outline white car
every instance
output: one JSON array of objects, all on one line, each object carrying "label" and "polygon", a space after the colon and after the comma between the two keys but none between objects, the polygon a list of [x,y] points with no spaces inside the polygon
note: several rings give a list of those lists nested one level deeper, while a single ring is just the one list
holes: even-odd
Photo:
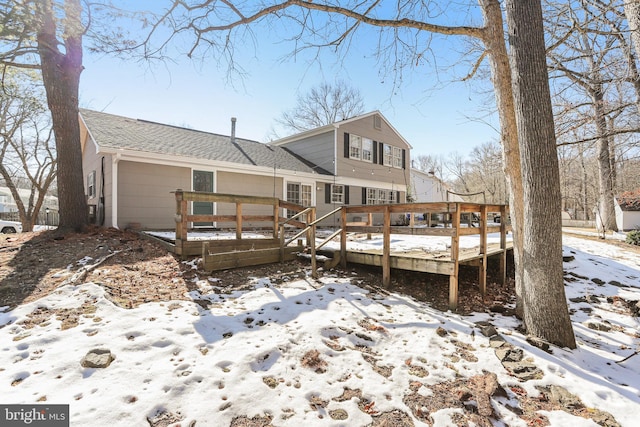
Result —
[{"label": "white car", "polygon": [[0,220],[0,233],[7,234],[19,233],[22,232],[22,226],[20,222],[10,221]]}]

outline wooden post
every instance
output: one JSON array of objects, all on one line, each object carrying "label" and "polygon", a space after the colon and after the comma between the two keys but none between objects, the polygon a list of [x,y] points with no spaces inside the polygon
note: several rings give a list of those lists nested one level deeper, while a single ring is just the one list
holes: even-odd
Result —
[{"label": "wooden post", "polygon": [[385,205],[384,210],[383,242],[382,268],[383,270],[383,286],[386,287],[390,286],[391,281],[390,272],[390,232],[391,220],[390,209],[389,205]]},{"label": "wooden post", "polygon": [[279,227],[280,233],[280,262],[284,262],[285,248],[285,229],[284,225],[283,225]]},{"label": "wooden post", "polygon": [[236,239],[239,239],[238,240],[242,239],[242,230],[243,226],[242,217],[242,203],[238,202],[236,204]]},{"label": "wooden post", "polygon": [[184,199],[184,194],[182,190],[178,190],[175,192],[176,202],[176,232],[175,241],[176,253],[181,256],[182,259],[186,259],[186,252],[185,248],[188,238],[187,216],[188,212],[188,201]]},{"label": "wooden post", "polygon": [[425,219],[427,223],[427,227],[429,227],[430,228],[432,224],[431,212],[427,212],[423,214],[427,217]]},{"label": "wooden post", "polygon": [[346,269],[347,265],[347,252],[346,248],[347,240],[347,215],[346,208],[343,206],[341,209],[341,240],[340,259],[341,267]]},{"label": "wooden post", "polygon": [[[316,226],[314,223],[309,230],[309,239],[308,243],[310,246],[311,258],[312,278],[317,279],[318,277],[317,270],[316,247]],[[315,207],[308,213],[309,223],[313,223],[316,219],[316,209]]]},{"label": "wooden post", "polygon": [[[367,226],[372,226],[373,222],[373,213],[369,212],[367,215]],[[371,233],[367,233],[367,240],[371,240],[372,239],[372,235]]]},{"label": "wooden post", "polygon": [[457,309],[458,299],[458,286],[459,264],[459,241],[460,219],[460,203],[454,204],[455,210],[452,215],[451,225],[454,230],[454,234],[451,238],[451,259],[453,263],[453,272],[450,276],[449,293],[449,306],[450,310],[454,311]]},{"label": "wooden post", "polygon": [[177,254],[181,255],[182,252],[181,249],[182,230],[181,203],[183,197],[183,193],[180,189],[175,192],[176,205],[175,216],[175,249]]},{"label": "wooden post", "polygon": [[487,205],[482,205],[480,209],[480,254],[483,256],[480,258],[479,275],[479,285],[481,293],[483,297],[486,295],[487,277]]},{"label": "wooden post", "polygon": [[501,279],[502,285],[506,285],[506,261],[507,257],[506,240],[506,224],[508,212],[506,205],[502,205],[500,211],[500,249],[501,247],[500,260],[499,272]]},{"label": "wooden post", "polygon": [[409,219],[409,227],[413,228],[415,225],[415,213],[412,212],[408,214],[410,215]]},{"label": "wooden post", "polygon": [[273,237],[274,239],[278,238],[279,226],[279,200],[275,199],[273,206]]}]

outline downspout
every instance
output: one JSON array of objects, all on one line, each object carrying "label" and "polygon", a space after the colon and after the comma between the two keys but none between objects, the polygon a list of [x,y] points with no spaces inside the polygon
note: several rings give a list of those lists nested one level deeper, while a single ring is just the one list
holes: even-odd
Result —
[{"label": "downspout", "polygon": [[112,227],[119,229],[118,224],[118,163],[121,157],[121,153],[119,152],[112,157],[112,194],[111,198],[112,202],[111,218],[112,222]]}]

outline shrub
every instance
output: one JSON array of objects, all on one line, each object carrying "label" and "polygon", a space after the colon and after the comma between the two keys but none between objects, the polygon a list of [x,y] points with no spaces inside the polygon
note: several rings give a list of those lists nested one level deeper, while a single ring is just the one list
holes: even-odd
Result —
[{"label": "shrub", "polygon": [[626,243],[628,243],[634,245],[640,246],[640,229],[638,229],[627,233],[626,239]]}]

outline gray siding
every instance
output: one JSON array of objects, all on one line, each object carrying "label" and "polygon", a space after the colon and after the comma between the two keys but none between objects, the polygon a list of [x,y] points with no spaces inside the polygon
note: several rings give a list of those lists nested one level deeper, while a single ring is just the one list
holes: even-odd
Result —
[{"label": "gray siding", "polygon": [[[216,192],[221,193],[251,196],[274,197],[274,176],[249,175],[227,172],[218,172],[216,176],[217,180]],[[273,209],[271,206],[261,205],[242,205],[242,211],[243,215],[273,215]],[[236,215],[235,204],[223,203],[217,203],[215,212],[219,215]],[[283,181],[281,177],[275,177],[275,197],[282,199],[282,193]],[[261,227],[269,225],[265,223],[247,222],[243,224],[243,228]],[[235,224],[229,223],[218,223],[217,226],[221,228],[231,227]]]},{"label": "gray siding", "polygon": [[174,229],[176,206],[175,197],[171,192],[179,188],[186,189],[191,188],[191,170],[187,168],[123,161],[119,161],[118,166],[118,209],[119,213],[118,224],[119,228],[125,228],[132,223],[139,223],[143,229]]},{"label": "gray siding", "polygon": [[[382,120],[382,128],[377,130],[374,126],[374,115],[341,125],[338,131],[337,144],[337,176],[360,178],[375,181],[393,183],[400,186],[408,185],[410,181],[410,148],[395,131]],[[345,133],[354,134],[371,139],[376,142],[398,147],[405,150],[405,169],[396,168],[345,157]]]},{"label": "gray siding", "polygon": [[[95,144],[91,141],[85,128],[81,126],[81,139],[84,145],[83,156],[83,178],[85,195],[88,195],[87,182],[88,175],[94,170],[96,174],[96,193],[95,197],[87,198],[88,205],[95,205],[98,210],[96,221],[98,225],[103,225],[107,227],[113,227],[113,223],[111,214],[112,210],[112,159],[111,155],[97,155]],[[100,196],[104,193],[104,200],[105,206],[100,206]],[[104,215],[104,224],[100,224],[100,217]],[[104,157],[104,171],[102,166],[103,162]],[[104,180],[104,189],[102,188]]]},{"label": "gray siding", "polygon": [[[317,217],[321,217],[344,204],[330,203],[326,203],[326,183],[322,182],[318,182],[316,186],[321,189],[317,191],[317,202],[316,207]],[[352,185],[349,188],[349,206],[354,205],[365,205],[367,201],[362,198],[363,187]],[[336,214],[319,223],[324,227],[340,227],[340,213]],[[367,214],[348,214],[347,219],[348,222],[359,221],[367,221]],[[373,216],[373,225],[382,225],[383,221],[383,217],[380,213]],[[400,190],[399,195],[399,202],[403,203],[406,202],[406,192]],[[400,214],[392,216],[392,224],[400,221]],[[371,188],[374,188],[372,184]]]},{"label": "gray siding", "polygon": [[295,154],[332,173],[334,172],[334,155],[335,151],[334,136],[334,130],[325,133],[294,141],[286,144],[282,146]]}]

